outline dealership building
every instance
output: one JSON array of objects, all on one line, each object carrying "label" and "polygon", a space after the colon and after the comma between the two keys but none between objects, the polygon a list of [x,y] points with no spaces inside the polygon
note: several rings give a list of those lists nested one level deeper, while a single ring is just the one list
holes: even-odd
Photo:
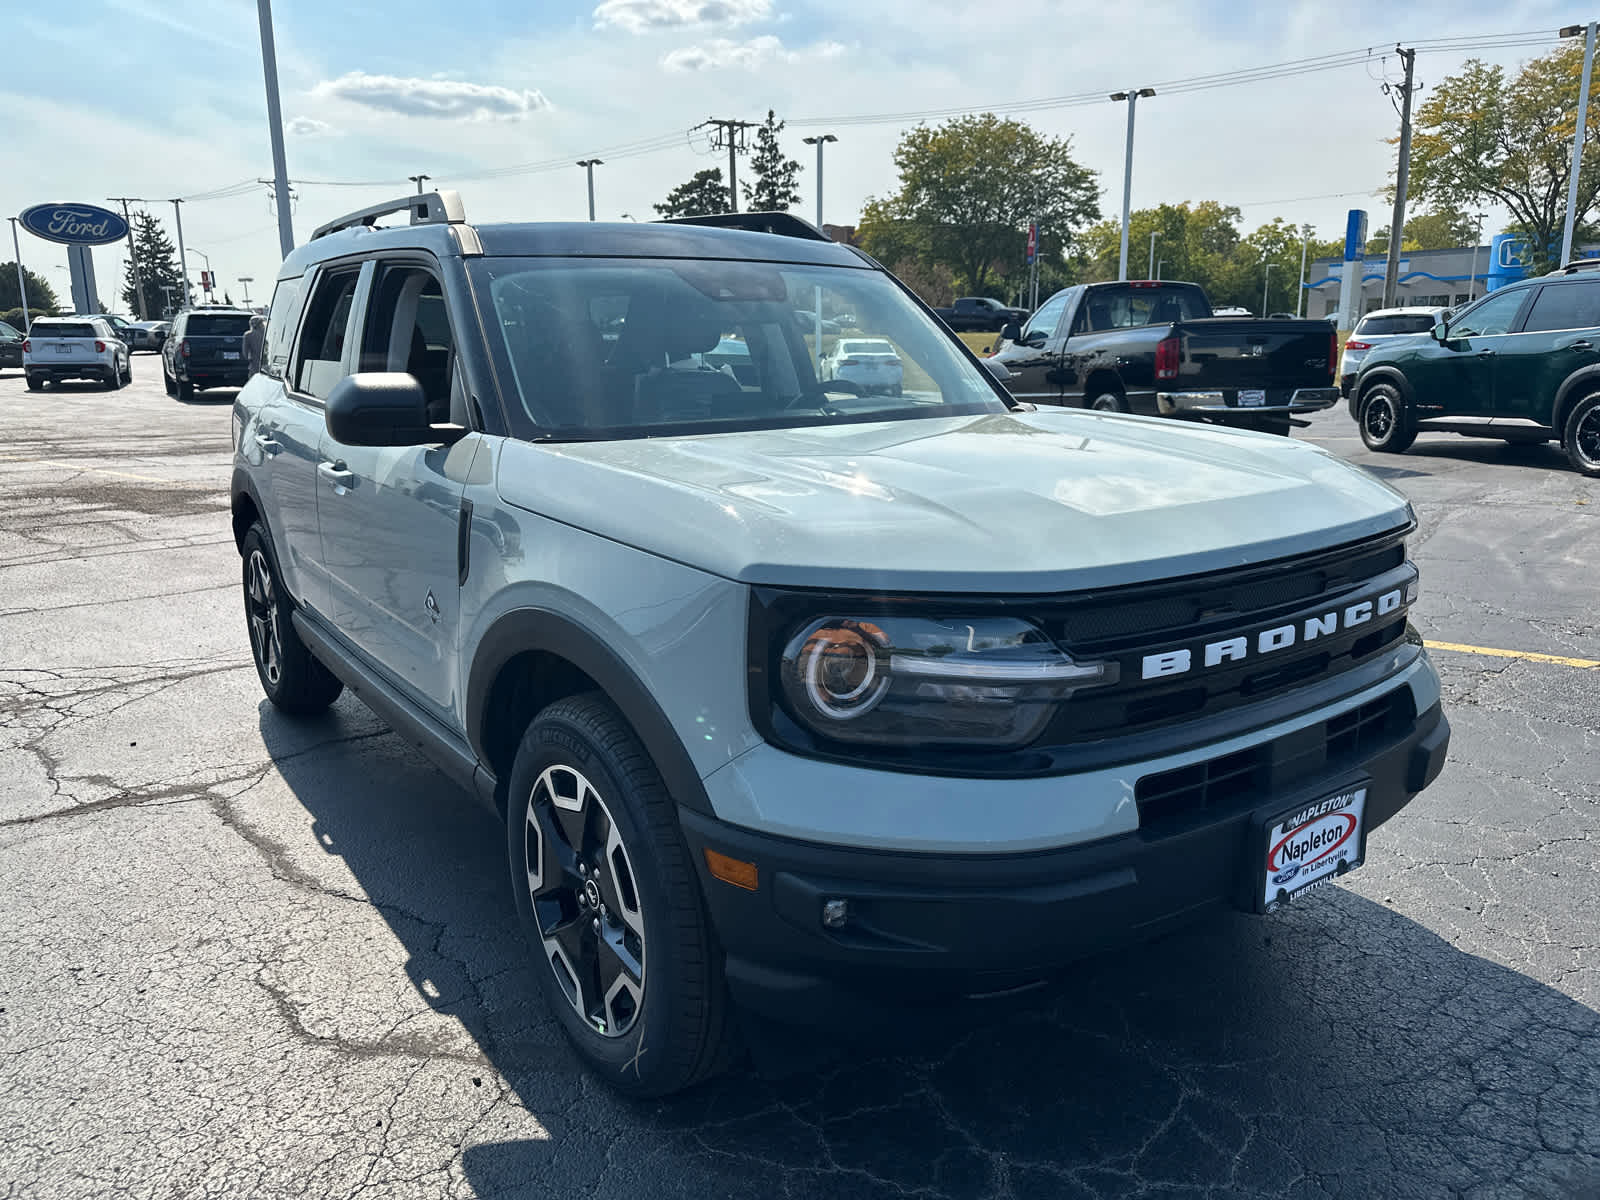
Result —
[{"label": "dealership building", "polygon": [[[1484,246],[1401,253],[1395,306],[1458,307],[1497,288],[1526,277],[1528,241],[1521,237],[1501,234]],[[1307,266],[1305,314],[1310,317],[1331,317],[1338,314],[1344,264],[1340,258],[1319,258]],[[1364,313],[1382,307],[1386,259],[1381,256],[1369,256],[1361,265],[1361,302],[1357,309]],[[1576,257],[1600,257],[1600,245],[1577,248]]]}]

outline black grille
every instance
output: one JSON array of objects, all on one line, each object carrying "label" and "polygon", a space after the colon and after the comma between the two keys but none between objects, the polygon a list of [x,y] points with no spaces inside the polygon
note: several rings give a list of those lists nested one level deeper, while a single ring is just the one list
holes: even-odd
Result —
[{"label": "black grille", "polygon": [[1343,768],[1393,743],[1410,729],[1417,716],[1409,688],[1402,688],[1338,716],[1255,747],[1140,779],[1134,792],[1145,836],[1163,836],[1227,815],[1248,809],[1314,775]]}]

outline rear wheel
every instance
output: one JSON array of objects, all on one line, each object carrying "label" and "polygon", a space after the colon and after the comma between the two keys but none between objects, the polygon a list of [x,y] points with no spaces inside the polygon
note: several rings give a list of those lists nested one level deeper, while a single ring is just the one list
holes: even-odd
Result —
[{"label": "rear wheel", "polygon": [[122,385],[121,367],[114,360],[109,373],[103,380],[103,387],[107,390],[118,390]]},{"label": "rear wheel", "polygon": [[26,376],[26,386],[29,391],[41,391],[44,387],[44,383],[43,379],[30,375]]},{"label": "rear wheel", "polygon": [[262,526],[258,522],[249,529],[243,544],[243,596],[253,657],[266,698],[280,710],[293,715],[311,715],[324,711],[341,693],[344,685],[316,659],[300,639],[291,621],[291,604],[282,584]]},{"label": "rear wheel", "polygon": [[1364,392],[1359,410],[1358,424],[1363,442],[1372,451],[1386,453],[1404,453],[1416,439],[1415,420],[1398,389],[1392,384],[1379,382]]},{"label": "rear wheel", "polygon": [[1129,413],[1131,410],[1123,394],[1114,390],[1102,390],[1093,396],[1088,406],[1091,410],[1105,412]]},{"label": "rear wheel", "polygon": [[133,376],[131,368],[131,351],[123,369],[122,376],[122,381],[123,385],[131,384],[133,380]]},{"label": "rear wheel", "polygon": [[185,380],[177,382],[176,389],[177,398],[184,402],[191,402],[194,398],[195,392],[195,388],[192,382]]},{"label": "rear wheel", "polygon": [[1600,477],[1600,392],[1582,398],[1570,412],[1565,423],[1563,446],[1574,469],[1591,478]]},{"label": "rear wheel", "polygon": [[173,397],[177,396],[177,384],[167,367],[165,360],[163,355],[162,369],[163,381],[165,390],[168,396]]},{"label": "rear wheel", "polygon": [[507,815],[508,852],[517,908],[532,949],[543,964],[534,969],[547,1003],[581,1057],[610,1085],[631,1096],[660,1096],[686,1088],[726,1067],[734,1042],[720,960],[672,800],[652,761],[626,722],[602,693],[594,692],[558,701],[539,714],[522,738],[511,774]]}]

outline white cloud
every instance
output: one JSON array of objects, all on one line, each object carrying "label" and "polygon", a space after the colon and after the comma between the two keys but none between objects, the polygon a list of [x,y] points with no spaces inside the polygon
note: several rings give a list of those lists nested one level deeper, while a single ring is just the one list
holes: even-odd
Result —
[{"label": "white cloud", "polygon": [[356,71],[316,85],[311,91],[318,97],[340,99],[374,109],[408,116],[480,120],[498,119],[517,120],[549,107],[549,101],[538,90],[521,90],[454,80],[413,78],[369,74]]},{"label": "white cloud", "polygon": [[704,43],[671,51],[662,57],[661,66],[670,71],[694,72],[732,67],[754,70],[773,62],[793,63],[808,58],[835,58],[845,53],[846,47],[838,42],[823,42],[797,50],[787,50],[776,36],[765,35],[742,43],[722,38],[712,39]]},{"label": "white cloud", "polygon": [[595,8],[593,15],[597,27],[617,27],[636,34],[653,30],[712,25],[735,26],[766,19],[771,13],[771,0],[605,0]]},{"label": "white cloud", "polygon": [[296,116],[288,121],[285,126],[286,132],[293,136],[310,137],[332,134],[334,130],[330,124],[315,118],[304,116]]}]

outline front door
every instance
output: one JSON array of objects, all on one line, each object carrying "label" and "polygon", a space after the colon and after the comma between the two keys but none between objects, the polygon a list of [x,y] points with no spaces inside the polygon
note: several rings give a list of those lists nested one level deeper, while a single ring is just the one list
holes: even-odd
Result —
[{"label": "front door", "polygon": [[1497,362],[1519,320],[1528,297],[1528,289],[1516,289],[1492,295],[1449,322],[1447,340],[1422,347],[1415,362],[1407,367],[1407,373],[1413,384],[1419,416],[1493,417],[1495,410]]},{"label": "front door", "polygon": [[[459,626],[458,542],[463,486],[482,439],[472,434],[451,446],[372,447],[344,445],[325,432],[321,447],[320,525],[335,625],[371,662],[444,719],[455,706],[456,672],[452,669]],[[422,384],[433,422],[466,419],[454,358],[455,341],[437,275],[419,263],[380,263],[376,266],[361,326],[360,370],[408,372]]]},{"label": "front door", "polygon": [[1496,369],[1496,416],[1526,420],[1549,426],[1553,419],[1553,404],[1561,385],[1573,372],[1600,362],[1600,279],[1554,281],[1539,289],[1524,319],[1521,332],[1504,338]]},{"label": "front door", "polygon": [[1012,374],[1005,385],[1017,399],[1037,404],[1058,405],[1062,403],[1063,379],[1059,368],[1062,348],[1065,338],[1065,323],[1062,318],[1080,289],[1067,289],[1051,297],[1027,322],[1018,341],[1006,344],[995,356]]}]

